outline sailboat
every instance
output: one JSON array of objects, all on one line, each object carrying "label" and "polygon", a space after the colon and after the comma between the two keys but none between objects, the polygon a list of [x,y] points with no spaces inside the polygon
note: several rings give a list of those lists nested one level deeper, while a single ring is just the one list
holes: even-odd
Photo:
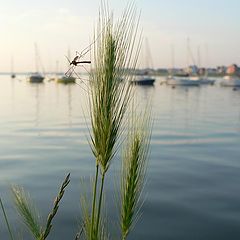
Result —
[{"label": "sailboat", "polygon": [[208,77],[208,73],[206,69],[206,74],[203,76],[199,76],[200,84],[205,85],[214,85],[215,81],[216,80],[210,79]]},{"label": "sailboat", "polygon": [[236,76],[233,76],[228,75],[224,76],[222,81],[220,83],[221,86],[226,87],[240,87],[240,77]]},{"label": "sailboat", "polygon": [[51,75],[48,79],[48,82],[52,81],[56,81],[58,79],[59,75],[59,70],[58,72],[59,66],[59,62],[57,59],[56,64],[56,69],[52,76]]},{"label": "sailboat", "polygon": [[65,76],[61,76],[63,77],[57,78],[57,83],[65,83],[63,84],[75,83],[76,82],[76,78],[75,78],[71,76],[69,77]]},{"label": "sailboat", "polygon": [[[132,80],[131,81],[132,84],[141,85],[153,85],[155,81],[155,78],[151,77],[149,73],[149,71],[144,71],[141,73]],[[145,56],[147,64],[146,63],[148,70],[149,68],[148,64],[150,60],[151,64],[152,62],[151,54],[149,46],[148,41],[149,40],[145,39]]]},{"label": "sailboat", "polygon": [[[199,65],[198,74],[197,72],[200,82],[201,85],[213,85],[215,82],[215,80],[209,78],[208,75],[208,69],[206,68],[201,68],[200,51],[200,46],[198,46],[198,52],[197,50],[198,60],[198,67]],[[208,62],[208,50],[206,45],[206,59]]]},{"label": "sailboat", "polygon": [[174,48],[175,47],[171,46],[172,64],[172,69],[171,73],[166,79],[166,84],[174,87],[175,86],[198,86],[200,85],[200,81],[198,77],[197,76],[193,76],[191,77],[189,73],[184,72],[176,73],[174,69]]},{"label": "sailboat", "polygon": [[29,77],[29,82],[34,83],[42,83],[44,79],[44,77],[39,73],[38,72],[31,74]]},{"label": "sailboat", "polygon": [[168,77],[166,81],[166,84],[172,86],[198,86],[200,85],[200,81],[198,77],[190,77],[189,74],[175,74],[173,75]]},{"label": "sailboat", "polygon": [[[72,76],[68,76],[65,75],[61,76],[56,77],[56,81],[57,83],[61,83],[65,84],[74,83],[76,82],[76,78]],[[68,59],[71,59],[71,56],[70,49],[68,49]]]},{"label": "sailboat", "polygon": [[31,74],[28,79],[30,81],[28,82],[35,83],[42,83],[44,79],[44,76],[40,73],[38,69],[39,69],[38,65],[39,61],[39,56],[38,49],[36,43],[35,44],[35,64],[36,72]]},{"label": "sailboat", "polygon": [[223,77],[223,79],[220,83],[221,86],[226,87],[240,87],[240,68],[235,64],[232,65],[227,68],[227,75]]},{"label": "sailboat", "polygon": [[14,72],[14,67],[13,64],[14,66],[13,57],[11,57],[11,58],[11,77],[13,80],[16,76]]}]

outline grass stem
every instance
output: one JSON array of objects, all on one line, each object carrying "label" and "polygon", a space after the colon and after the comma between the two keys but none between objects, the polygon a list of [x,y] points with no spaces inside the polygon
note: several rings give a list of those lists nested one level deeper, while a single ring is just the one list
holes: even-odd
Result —
[{"label": "grass stem", "polygon": [[48,236],[52,228],[52,222],[58,210],[59,206],[59,204],[64,195],[66,187],[67,187],[70,181],[70,172],[66,177],[63,183],[62,184],[58,194],[56,198],[55,199],[52,211],[50,213],[47,219],[47,222],[46,227],[41,240],[45,240]]},{"label": "grass stem", "polygon": [[101,181],[101,185],[99,199],[98,211],[97,216],[96,229],[96,233],[98,233],[99,224],[100,220],[100,217],[102,205],[103,191],[105,176],[105,172],[103,172],[102,175]]},{"label": "grass stem", "polygon": [[10,225],[8,221],[6,213],[4,208],[3,203],[0,197],[0,203],[1,207],[4,217],[7,227],[11,240],[14,240],[13,235],[11,230]]},{"label": "grass stem", "polygon": [[90,239],[92,239],[94,227],[95,221],[95,213],[96,201],[97,187],[98,179],[99,165],[97,162],[96,165],[97,163],[96,168],[96,172],[94,182],[93,196],[92,209],[92,215],[91,224]]}]

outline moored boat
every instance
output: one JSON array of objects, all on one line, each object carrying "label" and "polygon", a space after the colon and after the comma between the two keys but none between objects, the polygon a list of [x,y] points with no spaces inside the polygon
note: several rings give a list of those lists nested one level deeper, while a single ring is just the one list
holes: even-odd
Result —
[{"label": "moored boat", "polygon": [[200,79],[197,77],[192,77],[192,78],[187,76],[183,77],[185,76],[170,76],[166,79],[166,83],[167,85],[176,86],[199,86],[200,84]]},{"label": "moored boat", "polygon": [[36,43],[34,44],[35,50],[35,69],[36,67],[35,73],[30,74],[28,78],[29,82],[32,83],[42,83],[45,77],[39,72],[39,65],[40,57],[38,51],[37,45]]},{"label": "moored boat", "polygon": [[140,76],[142,77],[137,77],[137,78],[132,80],[131,83],[137,85],[153,85],[155,81],[155,79],[151,77],[147,76]]},{"label": "moored boat", "polygon": [[227,75],[223,77],[223,79],[220,83],[221,86],[228,87],[240,87],[240,68],[235,64],[230,65],[227,69],[226,72]]},{"label": "moored boat", "polygon": [[200,77],[200,84],[207,85],[207,84],[212,85],[215,83],[215,80],[207,78],[208,77]]},{"label": "moored boat", "polygon": [[35,83],[42,83],[44,79],[44,75],[43,77],[40,73],[33,73],[35,74],[31,74],[28,79],[30,81],[28,82]]},{"label": "moored boat", "polygon": [[11,59],[11,77],[13,80],[16,76],[16,74],[14,72],[14,67],[13,56]]},{"label": "moored boat", "polygon": [[11,78],[15,78],[16,76],[13,72],[11,75]]},{"label": "moored boat", "polygon": [[220,83],[221,86],[226,87],[240,87],[240,77],[236,76],[225,76],[221,82]]},{"label": "moored boat", "polygon": [[73,76],[67,77],[68,76],[63,76],[61,77],[57,77],[56,80],[57,83],[61,83],[65,84],[74,83],[76,82],[76,78],[72,77]]}]

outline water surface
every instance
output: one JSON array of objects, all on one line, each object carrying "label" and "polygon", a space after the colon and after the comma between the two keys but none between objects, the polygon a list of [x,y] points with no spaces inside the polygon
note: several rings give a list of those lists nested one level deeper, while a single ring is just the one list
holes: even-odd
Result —
[{"label": "water surface", "polygon": [[[136,87],[136,94],[139,105],[143,105],[151,98],[154,119],[154,123],[148,172],[147,184],[145,190],[145,203],[142,210],[143,214],[131,235],[130,239],[145,240],[165,239],[172,240],[239,239],[240,233],[240,113],[240,91],[234,91],[230,88],[222,88],[218,85],[187,88],[172,88],[160,84],[158,78],[154,87]],[[32,195],[46,219],[59,186],[67,173],[71,172],[72,180],[62,203],[57,217],[54,222],[54,229],[48,239],[74,239],[81,213],[79,201],[80,195],[83,191],[79,178],[84,177],[86,184],[94,172],[94,161],[89,147],[87,138],[88,132],[87,127],[88,119],[86,109],[86,95],[84,89],[84,84],[76,85],[65,85],[48,82],[41,84],[29,84],[22,75],[13,80],[8,76],[0,76],[0,194],[3,199],[12,225],[19,231],[24,228],[14,210],[9,191],[11,184],[19,184],[25,187]],[[119,171],[119,159],[116,160],[111,167],[111,172],[108,177],[111,184],[107,184],[106,193],[110,200],[106,202],[108,215],[113,218],[111,229],[115,229],[117,225],[116,210],[114,200],[115,189],[114,182]],[[7,234],[1,213],[0,217],[0,239],[7,239]]]}]

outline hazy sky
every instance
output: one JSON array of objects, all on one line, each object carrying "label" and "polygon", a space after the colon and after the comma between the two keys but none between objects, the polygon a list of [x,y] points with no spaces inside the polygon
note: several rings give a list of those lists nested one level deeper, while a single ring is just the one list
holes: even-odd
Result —
[{"label": "hazy sky", "polygon": [[[235,63],[240,64],[240,20],[239,16],[240,0],[136,0],[136,4],[141,12],[141,25],[148,40],[151,51],[154,67],[172,67],[171,49],[174,49],[174,66],[184,67],[187,63],[187,38],[190,38],[190,46],[196,62],[198,49],[200,54],[200,64],[203,66],[207,65],[212,66]],[[1,32],[0,45],[0,71],[9,71],[11,55],[14,59],[14,67],[15,71],[34,71],[35,67],[34,62],[34,42],[37,43],[40,55],[45,69],[51,71],[56,69],[56,62],[58,59],[61,70],[65,70],[66,64],[65,56],[70,48],[73,56],[76,50],[81,51],[90,41],[92,37],[93,29],[97,16],[100,0],[37,0],[0,0],[0,28]],[[116,14],[120,13],[126,4],[127,0],[109,0],[109,4]]]}]

